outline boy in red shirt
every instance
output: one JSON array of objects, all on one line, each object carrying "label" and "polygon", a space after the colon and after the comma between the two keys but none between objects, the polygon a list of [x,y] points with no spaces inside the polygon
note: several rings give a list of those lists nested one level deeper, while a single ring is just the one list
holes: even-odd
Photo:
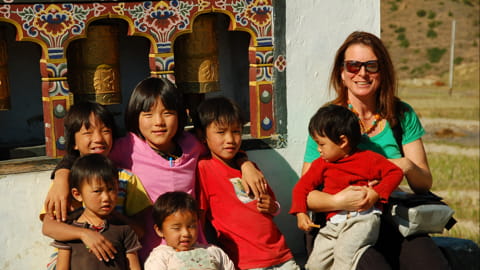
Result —
[{"label": "boy in red shirt", "polygon": [[[351,185],[358,186],[365,189],[369,207],[358,211],[348,211],[344,209],[327,213],[327,224],[319,232],[315,239],[314,246],[306,265],[306,269],[310,270],[323,269],[355,269],[358,260],[366,249],[377,241],[380,224],[380,216],[382,209],[382,203],[387,202],[389,195],[400,183],[403,177],[402,170],[379,154],[366,150],[356,148],[362,137],[360,130],[359,120],[354,113],[344,107],[332,104],[320,108],[310,121],[309,126],[309,132],[316,142],[321,156],[313,162],[310,168],[300,179],[293,189],[292,202],[290,213],[297,216],[297,226],[307,232],[314,224],[307,214],[307,195],[323,183],[323,192],[334,194]],[[372,187],[368,184],[373,181],[379,182]]]},{"label": "boy in red shirt", "polygon": [[216,231],[219,246],[226,252],[237,268],[241,269],[266,268],[270,269],[299,270],[298,266],[295,262],[283,236],[272,219],[279,211],[279,205],[272,190],[267,186],[268,193],[260,195],[258,199],[250,197],[242,187],[240,179],[242,175],[234,159],[241,146],[242,127],[244,122],[239,107],[231,101],[223,97],[218,97],[205,100],[198,108],[198,123],[204,139],[211,153],[209,157],[199,160],[197,170],[198,181],[200,186],[198,199],[200,203],[200,208],[205,211],[206,216],[212,224]]}]

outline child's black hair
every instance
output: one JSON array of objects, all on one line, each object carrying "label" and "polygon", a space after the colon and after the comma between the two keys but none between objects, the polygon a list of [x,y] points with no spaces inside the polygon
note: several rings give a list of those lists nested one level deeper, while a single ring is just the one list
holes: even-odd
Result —
[{"label": "child's black hair", "polygon": [[118,170],[112,161],[106,157],[100,154],[88,154],[80,157],[74,162],[70,172],[70,187],[80,190],[81,186],[85,183],[91,184],[94,179],[100,180],[104,181],[107,187],[118,187]]},{"label": "child's black hair", "polygon": [[317,135],[330,138],[329,139],[336,144],[340,143],[340,136],[343,135],[348,139],[351,150],[355,149],[362,139],[359,121],[356,115],[347,108],[338,105],[330,104],[321,107],[310,120],[309,125],[309,135],[313,138]]},{"label": "child's black hair", "polygon": [[71,106],[65,117],[64,123],[65,133],[66,154],[64,159],[73,161],[80,156],[79,151],[75,149],[75,133],[79,131],[84,125],[87,129],[91,126],[90,119],[90,115],[93,113],[95,117],[105,124],[105,126],[111,129],[113,138],[115,138],[117,131],[113,114],[104,106],[95,102],[80,102]]},{"label": "child's black hair", "polygon": [[205,134],[206,129],[211,123],[216,122],[221,125],[225,125],[228,126],[234,124],[238,124],[242,127],[245,122],[245,119],[241,110],[238,104],[231,100],[227,98],[222,96],[217,97],[209,98],[205,100],[198,106],[196,114],[194,119],[195,121],[196,128],[198,128]]},{"label": "child's black hair", "polygon": [[145,139],[141,133],[139,127],[139,116],[141,112],[148,112],[156,103],[159,97],[166,109],[176,111],[178,118],[178,127],[174,138],[178,138],[182,133],[187,121],[187,114],[184,105],[182,92],[171,82],[167,79],[163,78],[158,78],[150,77],[139,82],[131,94],[125,114],[125,119],[126,129],[141,138]]},{"label": "child's black hair", "polygon": [[158,197],[153,206],[152,214],[154,223],[160,228],[167,217],[177,212],[181,212],[186,211],[192,212],[198,219],[200,211],[198,204],[196,200],[189,194],[185,192],[179,191],[174,191],[165,193]]}]

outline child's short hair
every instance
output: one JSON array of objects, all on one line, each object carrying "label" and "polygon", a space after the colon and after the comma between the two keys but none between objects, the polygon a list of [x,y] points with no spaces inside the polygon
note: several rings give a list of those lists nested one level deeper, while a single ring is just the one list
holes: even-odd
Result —
[{"label": "child's short hair", "polygon": [[100,154],[89,154],[83,156],[79,158],[74,162],[70,172],[70,187],[80,189],[83,184],[87,183],[91,184],[93,179],[100,179],[106,183],[107,187],[118,187],[118,170],[112,161],[106,157]]},{"label": "child's short hair", "polygon": [[238,104],[231,100],[227,98],[222,96],[217,97],[209,98],[205,100],[198,106],[196,118],[196,123],[195,123],[202,132],[205,133],[206,129],[211,123],[216,122],[222,125],[240,124],[241,127],[245,123],[245,119],[241,110]]},{"label": "child's short hair", "polygon": [[138,83],[131,95],[126,110],[125,117],[126,129],[141,138],[145,139],[141,133],[139,127],[139,117],[140,113],[150,111],[157,101],[159,97],[163,104],[168,110],[176,111],[178,118],[178,128],[174,138],[178,138],[182,133],[187,121],[187,116],[183,101],[183,94],[174,84],[167,79],[163,78],[158,78],[150,77]]},{"label": "child's short hair", "polygon": [[185,192],[179,191],[174,191],[172,192],[167,192],[158,197],[153,206],[152,214],[154,223],[160,228],[167,217],[179,211],[181,212],[186,211],[192,212],[198,217],[200,212],[198,204],[196,200],[189,194]]},{"label": "child's short hair", "polygon": [[114,117],[112,113],[104,106],[98,103],[94,102],[90,102],[85,102],[77,103],[71,106],[65,117],[64,124],[66,142],[65,140],[66,150],[66,157],[69,158],[75,159],[80,156],[79,151],[74,149],[76,144],[75,139],[75,133],[81,129],[83,125],[88,129],[91,125],[89,117],[92,113],[101,121],[105,124],[105,126],[112,130],[112,135],[114,139],[117,133]]},{"label": "child's short hair", "polygon": [[309,122],[309,133],[311,137],[315,137],[317,135],[330,138],[328,139],[337,144],[340,142],[340,136],[343,135],[348,139],[350,147],[354,150],[361,141],[361,134],[359,121],[356,115],[347,108],[338,105],[330,104],[321,107],[314,115]]}]

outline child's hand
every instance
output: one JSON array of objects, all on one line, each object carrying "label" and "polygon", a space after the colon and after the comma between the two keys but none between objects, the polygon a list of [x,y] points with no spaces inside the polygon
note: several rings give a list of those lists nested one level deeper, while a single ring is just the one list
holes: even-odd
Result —
[{"label": "child's hand", "polygon": [[66,221],[70,204],[70,190],[68,176],[69,178],[69,170],[65,169],[60,169],[55,172],[55,179],[54,179],[46,197],[44,205],[46,213],[51,217],[59,221]]},{"label": "child's hand", "polygon": [[242,185],[244,189],[247,194],[253,193],[255,198],[258,199],[261,194],[266,194],[267,190],[267,182],[262,172],[256,168],[252,162],[246,160],[241,164],[242,180]]},{"label": "child's hand", "polygon": [[117,252],[111,242],[98,232],[89,229],[85,229],[82,234],[81,239],[83,243],[84,243],[88,250],[96,256],[98,260],[103,261],[108,261],[115,258],[114,256]]},{"label": "child's hand", "polygon": [[276,213],[278,209],[278,205],[275,202],[270,195],[266,194],[261,194],[257,201],[257,208],[259,212],[263,213],[267,213],[272,214],[272,215]]},{"label": "child's hand", "polygon": [[298,228],[306,232],[307,232],[313,227],[318,227],[318,225],[315,225],[306,213],[298,213],[296,214],[297,218],[297,224]]}]

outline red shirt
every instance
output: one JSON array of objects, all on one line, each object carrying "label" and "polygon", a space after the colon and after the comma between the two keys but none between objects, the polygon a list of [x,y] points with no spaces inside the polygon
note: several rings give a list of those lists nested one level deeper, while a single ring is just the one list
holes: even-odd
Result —
[{"label": "red shirt", "polygon": [[[382,208],[380,203],[385,203],[393,190],[399,185],[403,178],[403,173],[401,169],[381,155],[368,150],[360,150],[347,157],[334,162],[327,162],[320,157],[313,162],[309,170],[303,175],[295,186],[292,193],[292,204],[290,214],[302,213],[307,211],[307,207],[306,202],[309,192],[316,189],[320,184],[324,184],[323,191],[330,194],[335,194],[351,185],[366,186],[370,180],[379,180],[379,183],[373,187],[380,197],[376,207]],[[338,211],[328,212],[327,219],[335,215]]]},{"label": "red shirt", "polygon": [[[198,163],[199,195],[200,208],[206,211],[207,217],[215,228],[217,232],[217,236],[222,248],[238,268],[243,269],[260,268],[267,267],[283,263],[293,258],[284,238],[274,222],[272,215],[260,213],[256,208],[257,200],[252,200],[246,195],[238,181],[241,177],[241,171],[231,168],[215,158],[201,159]],[[272,189],[268,188],[271,196],[275,199]]]}]

